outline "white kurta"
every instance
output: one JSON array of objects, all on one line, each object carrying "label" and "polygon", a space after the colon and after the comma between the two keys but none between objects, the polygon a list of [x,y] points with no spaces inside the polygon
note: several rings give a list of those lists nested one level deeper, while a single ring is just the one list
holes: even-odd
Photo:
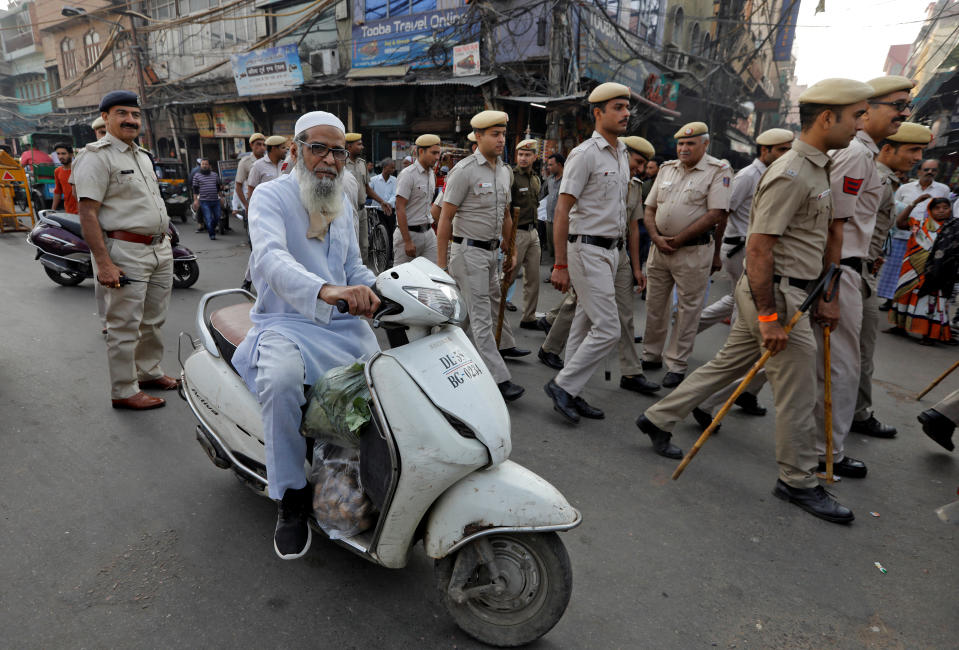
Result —
[{"label": "white kurta", "polygon": [[250,313],[254,325],[233,356],[233,364],[252,391],[256,391],[256,349],[260,335],[267,330],[277,332],[295,343],[301,352],[305,369],[305,384],[313,385],[329,368],[348,364],[377,350],[378,345],[372,330],[364,320],[348,314],[341,314],[330,305],[318,300],[319,290],[327,283],[335,285],[374,285],[375,277],[362,263],[355,231],[352,201],[344,199],[343,214],[334,220],[324,241],[305,237],[310,218],[300,200],[296,174],[288,174],[258,186],[250,203],[251,275],[258,297]]}]

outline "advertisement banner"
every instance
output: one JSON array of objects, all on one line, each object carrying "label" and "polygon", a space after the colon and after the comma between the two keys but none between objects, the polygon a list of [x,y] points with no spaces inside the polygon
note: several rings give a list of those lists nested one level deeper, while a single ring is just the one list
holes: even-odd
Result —
[{"label": "advertisement banner", "polygon": [[236,137],[243,138],[254,132],[253,120],[244,107],[240,106],[218,106],[213,109],[213,114],[214,132],[216,137]]},{"label": "advertisement banner", "polygon": [[800,6],[800,0],[783,0],[782,11],[780,18],[775,28],[777,31],[773,47],[773,61],[789,61],[791,56],[791,52],[795,36],[796,28]]},{"label": "advertisement banner", "polygon": [[213,124],[208,113],[193,113],[193,119],[200,137],[209,138],[214,138],[214,129]]},{"label": "advertisement banner", "polygon": [[444,67],[450,64],[449,51],[444,48],[430,53],[430,46],[437,40],[456,35],[456,41],[471,36],[462,23],[469,7],[460,7],[446,10],[427,12],[400,17],[387,18],[352,26],[352,68],[376,67],[407,64],[414,68],[431,67]]},{"label": "advertisement banner", "polygon": [[467,76],[479,74],[480,70],[480,56],[479,41],[453,47],[453,76]]},{"label": "advertisement banner", "polygon": [[303,84],[304,78],[297,47],[294,43],[278,47],[262,49],[243,54],[231,55],[231,63],[238,94],[244,96],[279,93],[290,90]]}]

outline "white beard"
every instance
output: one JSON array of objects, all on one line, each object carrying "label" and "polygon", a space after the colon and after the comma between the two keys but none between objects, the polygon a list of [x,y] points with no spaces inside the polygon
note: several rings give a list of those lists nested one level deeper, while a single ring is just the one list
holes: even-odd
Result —
[{"label": "white beard", "polygon": [[325,237],[330,225],[343,211],[342,171],[335,179],[319,178],[311,171],[306,168],[302,158],[298,158],[295,167],[295,172],[299,188],[300,199],[310,218],[310,225],[307,236],[314,236],[322,241]]}]

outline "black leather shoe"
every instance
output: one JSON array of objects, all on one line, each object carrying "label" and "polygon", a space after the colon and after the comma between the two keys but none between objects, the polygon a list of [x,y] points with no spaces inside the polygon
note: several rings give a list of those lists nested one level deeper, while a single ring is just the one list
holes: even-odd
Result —
[{"label": "black leather shoe", "polygon": [[540,328],[537,321],[533,320],[534,321],[520,321],[520,328],[524,329],[533,330],[540,330]]},{"label": "black leather shoe", "polygon": [[635,336],[634,337],[634,343],[639,344],[637,343],[642,343],[643,339],[643,336],[641,335],[637,335]]},{"label": "black leather shoe", "polygon": [[666,388],[673,388],[679,385],[683,381],[685,377],[685,373],[667,372],[663,378],[662,386]]},{"label": "black leather shoe", "polygon": [[510,301],[507,301],[506,306],[506,310],[512,312],[513,312],[517,311],[517,307]]},{"label": "black leather shoe", "polygon": [[576,410],[581,416],[590,419],[604,419],[605,415],[601,409],[591,406],[581,397],[574,397],[573,403]]},{"label": "black leather shoe", "polygon": [[562,370],[564,366],[562,359],[557,355],[553,353],[545,351],[542,347],[537,354],[540,361],[549,367],[558,370]]},{"label": "black leather shoe", "polygon": [[312,535],[308,523],[308,518],[312,503],[312,490],[308,484],[303,488],[296,490],[287,488],[278,504],[278,512],[277,523],[274,536],[274,550],[280,558],[286,560],[298,559],[306,554],[310,547]]},{"label": "black leather shoe", "polygon": [[544,333],[548,334],[551,328],[551,324],[545,317],[541,317],[536,320],[536,324],[538,328],[542,330]]},{"label": "black leather shoe", "polygon": [[519,348],[514,346],[514,347],[499,350],[502,357],[507,358],[505,357],[514,358],[523,357],[529,355],[531,351],[523,348]]},{"label": "black leather shoe", "polygon": [[767,409],[758,403],[757,395],[747,392],[743,392],[735,401],[735,405],[741,408],[747,415],[762,416],[767,414]]},{"label": "black leather shoe", "polygon": [[920,414],[917,418],[922,425],[923,429],[927,436],[946,449],[954,452],[955,446],[951,439],[955,428],[954,423],[949,419],[934,409],[927,409]]},{"label": "black leather shoe", "polygon": [[880,438],[892,438],[896,436],[897,432],[896,428],[888,425],[884,425],[876,419],[873,413],[867,420],[853,420],[851,427],[851,431],[857,433]]},{"label": "black leather shoe", "polygon": [[[848,478],[865,478],[867,474],[867,467],[862,461],[846,456],[841,461],[833,463],[833,471],[834,475]],[[818,463],[817,471],[822,472],[826,472],[826,464],[823,460]]]},{"label": "black leather shoe", "polygon": [[[697,423],[703,431],[712,423],[713,417],[706,411],[697,407],[693,409],[692,414]],[[713,431],[714,435],[722,426],[720,423]]]},{"label": "black leather shoe", "polygon": [[658,454],[667,458],[676,459],[680,459],[684,456],[682,450],[670,442],[671,434],[666,431],[661,429],[648,420],[645,415],[640,415],[636,422],[637,427],[650,437],[654,450]]},{"label": "black leather shoe", "polygon": [[772,494],[776,497],[794,504],[813,515],[830,522],[847,524],[852,522],[855,518],[851,510],[843,506],[830,495],[826,491],[822,486],[811,488],[795,488],[788,485],[778,479]]},{"label": "black leather shoe", "polygon": [[651,395],[662,389],[659,384],[649,381],[642,374],[630,376],[622,376],[620,380],[620,388],[633,391],[645,395]]},{"label": "black leather shoe", "polygon": [[661,361],[647,361],[643,360],[641,363],[643,371],[650,370],[656,370],[661,369],[663,365]]},{"label": "black leather shoe", "polygon": [[509,402],[514,401],[523,395],[526,389],[508,380],[498,384],[498,387],[505,401]]},{"label": "black leather shoe", "polygon": [[575,398],[555,383],[555,380],[550,380],[543,388],[553,401],[554,405],[554,409],[571,422],[578,423],[580,419],[580,415],[575,403]]}]

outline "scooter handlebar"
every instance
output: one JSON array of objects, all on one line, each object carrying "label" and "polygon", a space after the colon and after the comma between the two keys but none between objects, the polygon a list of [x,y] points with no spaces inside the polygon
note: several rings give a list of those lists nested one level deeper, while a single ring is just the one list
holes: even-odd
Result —
[{"label": "scooter handlebar", "polygon": [[338,299],[335,304],[336,309],[341,313],[347,313],[349,310],[349,306],[346,300],[342,299]]}]

